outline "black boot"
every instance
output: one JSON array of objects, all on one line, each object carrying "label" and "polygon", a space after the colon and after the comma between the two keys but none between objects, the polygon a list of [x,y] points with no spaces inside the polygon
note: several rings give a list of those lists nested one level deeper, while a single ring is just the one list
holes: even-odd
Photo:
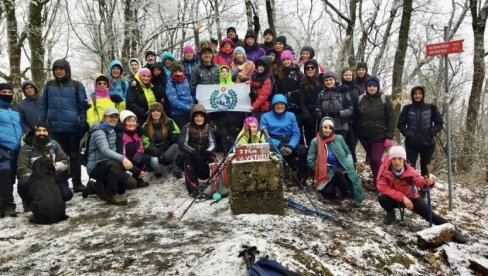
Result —
[{"label": "black boot", "polygon": [[137,187],[139,188],[148,187],[149,185],[149,183],[140,178],[137,178]]},{"label": "black boot", "polygon": [[395,210],[393,209],[394,210],[387,211],[385,218],[385,224],[393,224],[395,222],[396,218]]},{"label": "black boot", "polygon": [[73,192],[77,193],[85,191],[86,187],[86,186],[83,185],[80,179],[72,179],[73,191]]}]

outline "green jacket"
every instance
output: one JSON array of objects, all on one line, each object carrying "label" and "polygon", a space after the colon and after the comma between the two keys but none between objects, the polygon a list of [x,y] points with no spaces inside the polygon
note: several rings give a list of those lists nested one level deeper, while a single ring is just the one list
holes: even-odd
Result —
[{"label": "green jacket", "polygon": [[[341,135],[336,135],[336,139],[327,145],[333,151],[337,158],[339,162],[346,171],[349,191],[356,204],[358,205],[365,199],[363,192],[361,181],[359,177],[356,172],[351,153],[344,140]],[[315,171],[317,163],[317,150],[318,145],[316,136],[311,142],[310,147],[308,152],[307,161],[309,168]],[[327,171],[327,175],[329,182],[333,177],[334,173],[334,169],[329,165]],[[325,164],[324,160],[318,160],[319,164],[317,165]]]}]

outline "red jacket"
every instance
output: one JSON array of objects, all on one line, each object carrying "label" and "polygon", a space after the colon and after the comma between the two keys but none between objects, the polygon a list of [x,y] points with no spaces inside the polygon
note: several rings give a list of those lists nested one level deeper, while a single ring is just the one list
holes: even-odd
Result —
[{"label": "red jacket", "polygon": [[425,179],[413,168],[407,163],[405,163],[405,171],[400,175],[399,179],[395,179],[393,172],[389,169],[391,164],[391,160],[387,157],[385,157],[383,163],[380,168],[377,179],[377,188],[379,193],[386,195],[394,199],[400,203],[405,195],[410,199],[414,199],[419,197],[418,188],[423,188],[425,184]]},{"label": "red jacket", "polygon": [[251,87],[257,89],[257,96],[255,100],[251,103],[253,108],[255,112],[265,112],[269,111],[270,108],[270,104],[268,100],[270,93],[271,95],[272,85],[271,81],[268,77],[263,83],[262,85],[257,81],[252,81],[251,83]]}]

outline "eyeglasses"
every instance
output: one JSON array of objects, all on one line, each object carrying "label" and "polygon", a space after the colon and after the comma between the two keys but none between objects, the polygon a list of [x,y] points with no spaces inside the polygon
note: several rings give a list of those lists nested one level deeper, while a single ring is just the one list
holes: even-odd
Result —
[{"label": "eyeglasses", "polygon": [[307,72],[308,71],[312,71],[316,69],[316,68],[312,66],[313,67],[306,67]]},{"label": "eyeglasses", "polygon": [[107,82],[105,81],[98,81],[97,84],[99,86],[107,86]]}]

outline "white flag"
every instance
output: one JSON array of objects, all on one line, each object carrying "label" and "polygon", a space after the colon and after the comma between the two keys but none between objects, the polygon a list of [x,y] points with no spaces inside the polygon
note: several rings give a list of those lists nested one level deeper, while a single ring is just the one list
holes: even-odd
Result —
[{"label": "white flag", "polygon": [[207,112],[226,111],[247,112],[251,112],[251,101],[249,96],[250,88],[249,84],[239,83],[240,84],[218,85],[197,85],[196,90],[196,96],[198,103],[204,105],[207,111]]}]

